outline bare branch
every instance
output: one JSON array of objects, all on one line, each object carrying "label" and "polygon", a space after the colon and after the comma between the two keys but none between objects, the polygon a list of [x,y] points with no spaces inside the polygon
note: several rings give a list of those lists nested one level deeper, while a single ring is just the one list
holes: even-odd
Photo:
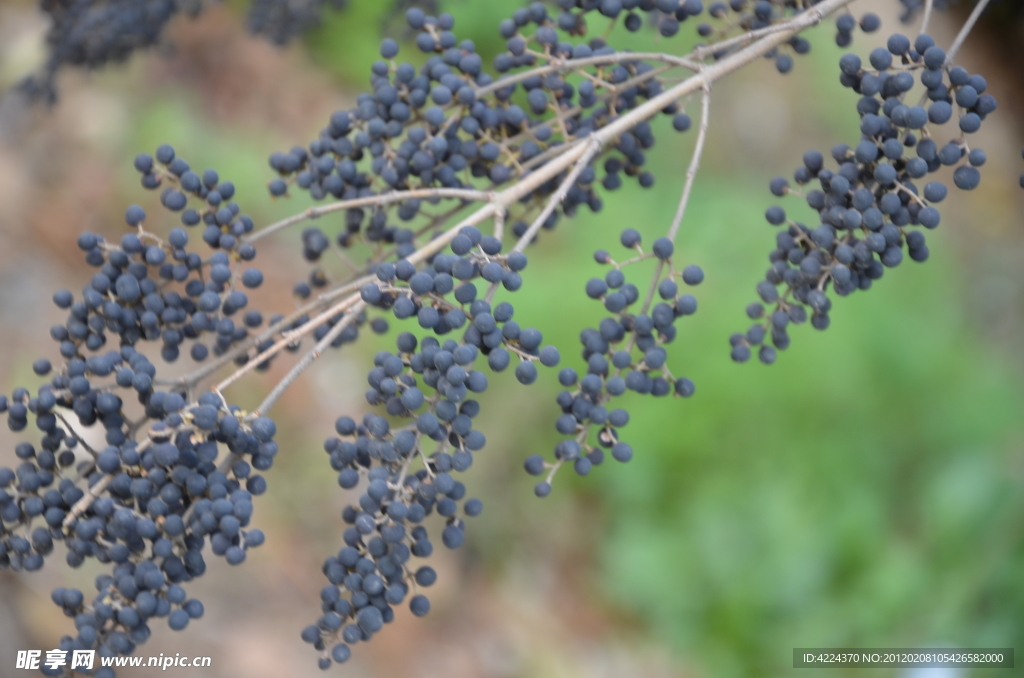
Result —
[{"label": "bare branch", "polygon": [[553,212],[564,200],[569,191],[589,162],[602,149],[602,143],[596,139],[592,139],[582,156],[577,161],[573,168],[562,182],[557,190],[548,201],[545,207],[535,219],[527,230],[515,245],[512,251],[519,252],[523,251]]},{"label": "bare branch", "polygon": [[331,329],[289,372],[274,388],[260,404],[253,413],[254,416],[265,415],[276,403],[291,384],[330,347],[331,343],[352,323],[365,307],[366,303],[359,299],[352,307]]},{"label": "bare branch", "polygon": [[[695,178],[698,172],[701,158],[705,144],[709,125],[710,88],[704,90],[701,105],[701,119],[692,157],[685,177],[683,191],[672,222],[666,236],[669,240],[674,242],[679,230],[685,214]],[[647,292],[641,313],[647,313],[651,304],[665,264],[664,260],[660,260]]]},{"label": "bare branch", "polygon": [[[789,30],[798,24],[803,28],[819,23],[826,16],[836,9],[824,10],[819,5],[804,13],[797,15],[788,21],[775,24],[726,39],[713,44],[698,46],[691,52],[694,58],[701,61],[715,54],[741,44],[748,44],[752,41],[770,35]],[[815,13],[810,22],[806,22],[807,16]]]},{"label": "bare branch", "polygon": [[469,189],[445,188],[428,188],[424,189],[398,190],[386,192],[373,196],[340,201],[322,206],[311,207],[302,212],[267,226],[245,237],[244,242],[252,243],[276,232],[302,222],[318,218],[326,214],[348,209],[371,206],[381,206],[413,199],[448,198],[476,201],[485,201],[491,199],[488,192]]},{"label": "bare branch", "polygon": [[929,26],[934,4],[934,0],[925,0],[925,4],[923,16],[919,30],[919,34],[926,34]]},{"label": "bare branch", "polygon": [[947,52],[946,61],[947,65],[951,64],[956,55],[971,31],[991,0],[980,0],[977,4],[958,34]]},{"label": "bare branch", "polygon": [[309,333],[332,317],[352,306],[358,298],[354,295],[332,306],[327,310],[306,322],[301,327],[291,331],[283,333],[282,338],[273,345],[251,359],[243,366],[234,372],[211,389],[215,391],[222,391],[246,374],[274,356],[290,344]]},{"label": "bare branch", "polygon": [[547,64],[496,79],[495,81],[476,90],[477,98],[533,77],[553,73],[566,73],[586,66],[603,65],[632,61],[656,61],[686,68],[695,71],[699,70],[700,64],[686,58],[668,54],[653,52],[618,52],[611,54],[575,59],[562,59],[552,58]]},{"label": "bare branch", "polygon": [[668,240],[674,241],[683,219],[696,175],[698,171],[707,136],[709,122],[710,88],[706,88],[703,94],[701,105],[701,119],[698,134],[690,164],[687,170],[682,195],[667,236]]}]

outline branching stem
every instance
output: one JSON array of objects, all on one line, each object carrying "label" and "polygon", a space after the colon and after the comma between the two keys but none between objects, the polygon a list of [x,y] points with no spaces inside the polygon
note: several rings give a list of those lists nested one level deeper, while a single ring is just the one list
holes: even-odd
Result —
[{"label": "branching stem", "polygon": [[602,142],[594,137],[587,146],[585,151],[548,201],[544,208],[531,224],[527,230],[517,242],[512,251],[517,252],[522,252],[535,236],[553,212],[565,199],[569,191],[592,158],[601,150]]},{"label": "branching stem", "polygon": [[[486,202],[478,209],[423,245],[406,259],[414,265],[422,263],[447,246],[463,227],[477,225],[489,219],[499,218],[509,206],[529,195],[552,179],[569,170],[558,190],[514,247],[514,251],[522,251],[565,197],[566,193],[595,154],[643,121],[649,120],[680,99],[699,90],[704,92],[701,128],[677,217],[669,231],[669,237],[674,238],[681,222],[706,136],[709,91],[712,83],[761,57],[784,43],[802,30],[818,23],[825,17],[848,4],[852,0],[825,0],[785,22],[706,48],[710,54],[744,41],[753,41],[711,65],[700,67],[696,74],[669,88],[584,138],[558,146],[550,161],[525,174],[515,183],[498,193],[463,189],[423,189],[393,192],[311,208],[300,214],[268,226],[249,236],[249,243],[292,225],[335,211],[363,206],[388,204],[414,198],[449,198]],[[326,312],[330,318],[339,307],[349,309],[330,331],[274,388],[254,414],[266,414],[284,392],[322,353],[366,306],[358,296],[358,289],[376,279],[368,274],[322,296],[310,306],[315,307],[348,294],[352,295]],[[208,367],[186,378],[185,384],[195,383],[232,359],[223,356],[216,367]],[[272,336],[285,325],[279,324],[259,335],[263,338],[249,343],[232,356],[237,357],[253,345]],[[655,59],[656,55],[644,53],[623,53],[608,61]],[[688,60],[673,57],[656,59],[689,67]],[[298,331],[304,334],[321,323],[310,320]],[[240,370],[246,372],[263,361],[258,356]],[[514,79],[509,78],[489,86],[494,89],[510,84]],[[222,384],[234,382],[238,376],[230,376]],[[556,70],[555,63],[540,68]],[[592,62],[581,60],[573,66]],[[491,91],[481,87],[481,94]]]},{"label": "branching stem", "polygon": [[291,384],[330,347],[331,343],[352,323],[365,307],[365,302],[358,300],[349,310],[325,335],[286,375],[273,389],[253,413],[253,416],[260,416],[267,413]]}]

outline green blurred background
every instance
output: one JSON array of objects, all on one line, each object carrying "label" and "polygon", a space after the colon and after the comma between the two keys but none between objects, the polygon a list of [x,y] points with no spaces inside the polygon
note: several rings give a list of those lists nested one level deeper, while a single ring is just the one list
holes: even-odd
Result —
[{"label": "green blurred background", "polygon": [[[466,548],[438,556],[441,578],[430,619],[413,620],[406,614],[336,674],[352,676],[813,676],[816,670],[791,668],[793,647],[1024,647],[1024,399],[1020,357],[1024,296],[1021,167],[1021,83],[996,42],[975,35],[962,54],[962,63],[985,74],[1004,107],[975,142],[990,152],[981,189],[949,198],[926,265],[907,261],[866,292],[837,301],[827,332],[800,327],[774,367],[729,361],[727,336],[746,329],[745,308],[775,239],[761,214],[775,201],[766,188],[771,176],[791,173],[805,149],[856,141],[855,95],[837,85],[837,49],[828,26],[812,32],[813,51],[785,78],[765,61],[715,86],[708,148],[676,249],[706,271],[698,314],[682,321],[669,365],[698,385],[691,400],[627,397],[633,417],[624,434],[637,452],[628,466],[609,461],[583,480],[560,474],[552,498],[536,500],[521,465],[529,453],[549,454],[555,442],[555,374],[523,388],[509,374],[492,378],[479,423],[491,442],[463,480],[487,508],[469,528]],[[383,26],[401,29],[387,2],[354,0],[301,43],[281,51],[243,34],[239,2],[174,25],[169,46],[98,74],[62,77],[62,102],[50,112],[0,101],[0,372],[4,391],[31,378],[29,366],[58,316],[46,306],[54,288],[78,288],[88,273],[73,245],[81,229],[117,236],[125,204],[147,200],[130,165],[134,154],[168,141],[195,166],[214,167],[237,184],[242,208],[263,224],[307,206],[300,198],[272,203],[265,193],[268,154],[314,138],[332,109],[350,105],[367,80]],[[269,541],[236,571],[218,560],[194,590],[207,602],[207,617],[180,635],[160,628],[142,654],[211,654],[210,676],[304,676],[318,673],[297,632],[317,615],[321,560],[341,545],[339,510],[354,497],[339,491],[320,444],[338,413],[362,414],[363,377],[373,354],[399,330],[330,357],[281,404],[282,452],[254,518]],[[600,319],[600,306],[583,295],[583,282],[600,271],[590,256],[595,248],[613,248],[622,227],[637,227],[650,239],[665,230],[675,207],[694,134],[677,135],[660,119],[649,162],[658,179],[653,189],[630,186],[606,198],[604,211],[563,223],[532,255],[523,290],[514,296],[519,321],[541,328],[569,365],[580,366],[577,332]],[[50,648],[70,624],[47,599],[53,585],[88,585],[97,570],[68,571],[56,558],[43,574],[0,577],[0,676],[17,648]],[[0,85],[8,86],[40,60],[43,23],[28,1],[0,6]],[[498,44],[495,26],[519,4],[510,0],[447,0],[460,37],[471,37],[489,60]],[[268,277],[260,307],[291,308],[290,284],[303,276],[295,230],[260,251]],[[280,371],[243,382],[229,396],[250,405]],[[896,0],[860,0],[853,12],[877,11],[895,31]],[[958,14],[938,16],[934,34],[948,44],[957,29]],[[617,46],[650,48],[651,35],[614,35]],[[654,41],[658,50],[684,52],[691,38]],[[864,56],[883,38],[860,34],[853,48]],[[13,463],[13,437],[5,430],[0,463]],[[1016,675],[987,669],[927,675]],[[781,204],[799,214],[798,197]],[[860,675],[852,668],[819,675]],[[913,675],[872,669],[877,676]]]}]

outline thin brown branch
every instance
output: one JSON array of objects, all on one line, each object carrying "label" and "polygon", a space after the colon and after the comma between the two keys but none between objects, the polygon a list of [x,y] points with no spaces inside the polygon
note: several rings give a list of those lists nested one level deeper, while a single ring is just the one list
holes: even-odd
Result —
[{"label": "thin brown branch", "polygon": [[318,218],[324,215],[342,210],[372,206],[381,206],[412,199],[446,198],[473,201],[487,201],[491,195],[484,191],[469,189],[439,188],[419,189],[390,191],[373,196],[340,201],[321,206],[311,207],[300,213],[269,225],[245,237],[244,242],[252,243],[276,232],[302,222]]},{"label": "thin brown branch", "polygon": [[313,318],[294,330],[283,333],[281,339],[256,356],[211,389],[219,392],[227,388],[243,376],[277,354],[286,347],[327,321],[332,317],[352,306],[358,297],[350,296]]},{"label": "thin brown branch", "polygon": [[[683,191],[674,216],[666,236],[670,241],[674,242],[682,223],[693,187],[694,181],[699,169],[700,161],[704,148],[709,125],[710,88],[706,88],[703,93],[701,104],[701,119],[698,133],[690,163],[685,176]],[[665,265],[665,261],[660,259],[647,291],[641,313],[648,313]]]},{"label": "thin brown branch", "polygon": [[602,142],[596,138],[592,138],[585,151],[548,201],[544,208],[531,224],[527,230],[515,245],[512,251],[517,252],[523,251],[553,212],[564,200],[571,188],[590,161],[602,149]]},{"label": "thin brown branch", "polygon": [[291,384],[330,347],[331,343],[348,327],[352,324],[365,307],[366,303],[359,299],[349,310],[344,318],[340,319],[314,347],[288,373],[273,389],[260,404],[253,413],[254,416],[265,415],[276,403]]},{"label": "thin brown branch", "polygon": [[696,175],[697,175],[707,136],[709,124],[710,88],[706,88],[703,93],[701,104],[701,119],[698,134],[690,164],[685,177],[683,192],[671,225],[666,237],[674,242],[684,217]]},{"label": "thin brown branch", "polygon": [[547,64],[496,79],[495,81],[476,90],[477,98],[536,76],[552,73],[567,73],[587,66],[602,65],[625,62],[656,61],[686,68],[693,71],[698,71],[701,65],[687,58],[668,54],[653,52],[617,52],[612,54],[588,57],[579,59],[551,59]]},{"label": "thin brown branch", "polygon": [[977,4],[958,34],[947,52],[946,63],[948,65],[952,63],[955,57],[983,12],[989,4],[990,0],[980,0]]},{"label": "thin brown branch", "polygon": [[929,26],[933,10],[934,0],[925,0],[925,4],[922,21],[919,30],[919,34],[926,34]]}]

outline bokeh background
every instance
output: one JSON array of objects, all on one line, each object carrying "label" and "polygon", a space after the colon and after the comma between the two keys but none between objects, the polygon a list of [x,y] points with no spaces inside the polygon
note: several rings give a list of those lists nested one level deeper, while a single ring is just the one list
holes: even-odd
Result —
[{"label": "bokeh background", "polygon": [[[471,494],[487,500],[462,549],[435,554],[440,577],[427,621],[406,612],[335,674],[354,677],[539,678],[817,675],[791,668],[792,647],[1015,646],[1024,650],[1024,385],[1021,381],[1024,313],[1024,192],[1018,187],[1024,115],[1019,25],[993,19],[968,41],[959,61],[986,76],[1002,107],[973,142],[990,152],[980,189],[948,199],[926,264],[905,263],[866,292],[838,301],[827,333],[800,327],[774,367],[730,362],[728,334],[747,328],[743,308],[753,297],[775,235],[763,219],[770,177],[793,172],[805,150],[858,140],[854,94],[839,87],[831,23],[810,33],[814,51],[784,77],[766,60],[715,86],[708,151],[677,246],[685,260],[705,267],[699,313],[683,322],[669,364],[698,384],[691,400],[634,398],[627,434],[637,453],[627,466],[610,461],[583,480],[560,474],[551,498],[535,499],[521,461],[554,447],[557,385],[553,372],[524,388],[509,374],[492,378],[479,422],[491,442],[464,479]],[[195,166],[216,168],[236,183],[241,207],[263,224],[307,206],[302,199],[273,202],[267,196],[268,154],[314,138],[332,110],[351,105],[365,84],[383,29],[403,34],[389,2],[354,0],[299,43],[282,50],[245,34],[237,2],[173,23],[166,45],[101,72],[62,74],[58,106],[27,108],[7,96],[0,107],[0,391],[34,381],[29,364],[39,354],[55,357],[46,329],[60,317],[48,300],[56,288],[78,289],[89,272],[74,244],[82,229],[119,237],[125,205],[149,200],[130,164],[134,155],[168,141]],[[374,336],[323,360],[278,407],[282,449],[254,517],[268,541],[236,569],[217,559],[189,591],[206,602],[206,616],[179,635],[160,627],[141,653],[210,655],[213,668],[169,671],[218,678],[316,676],[315,656],[298,635],[318,614],[321,561],[341,545],[341,508],[353,498],[339,489],[321,447],[336,415],[363,413],[363,378],[375,351],[392,341]],[[608,198],[603,212],[564,223],[534,251],[516,317],[542,329],[570,366],[579,364],[577,332],[600,318],[600,307],[583,295],[583,281],[599,272],[591,251],[616,246],[618,230],[632,225],[651,237],[667,228],[677,199],[694,134],[676,135],[662,119],[650,163],[659,180],[652,190],[631,186]],[[17,649],[50,649],[71,624],[48,599],[52,587],[75,585],[89,592],[96,569],[67,569],[58,555],[40,574],[0,573],[0,676],[12,675]],[[0,88],[10,87],[42,61],[45,20],[30,0],[0,2]],[[291,308],[290,285],[304,276],[296,229],[260,250],[269,281],[256,296],[262,308]],[[444,0],[459,33],[493,56],[497,22],[519,4],[513,0]],[[853,49],[864,56],[899,24],[897,0],[858,0],[853,12],[877,11],[886,21],[882,34],[857,36]],[[621,46],[683,52],[691,40],[617,34]],[[228,396],[250,405],[285,365],[247,378]],[[948,45],[966,12],[964,7],[936,15],[933,34]],[[12,433],[1,431],[0,464],[14,465]],[[123,672],[128,678],[165,675],[143,669]],[[1013,675],[990,670],[940,675]],[[926,676],[874,669],[876,676]],[[782,204],[799,214],[797,197]]]}]

